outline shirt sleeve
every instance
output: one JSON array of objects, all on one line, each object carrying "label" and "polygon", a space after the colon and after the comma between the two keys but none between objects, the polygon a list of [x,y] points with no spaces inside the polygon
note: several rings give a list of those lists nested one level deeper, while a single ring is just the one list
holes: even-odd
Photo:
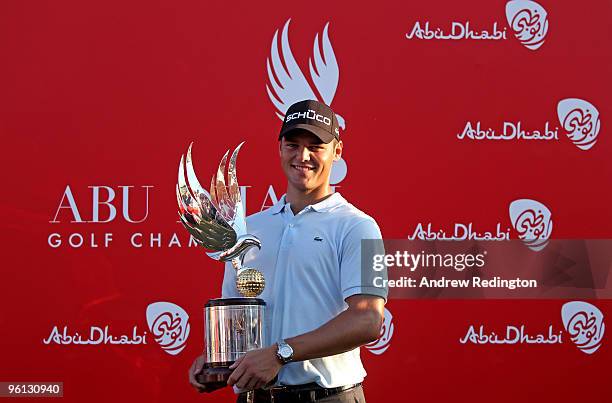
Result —
[{"label": "shirt sleeve", "polygon": [[[343,299],[358,294],[367,294],[381,297],[387,301],[388,290],[386,286],[382,286],[383,282],[380,279],[387,279],[386,267],[381,270],[373,270],[371,262],[362,262],[362,245],[368,249],[363,255],[380,254],[384,254],[384,249],[381,232],[375,221],[371,218],[367,218],[354,225],[348,232],[344,238],[341,246],[340,261],[340,272],[342,295]],[[375,280],[378,276],[379,280]]]}]

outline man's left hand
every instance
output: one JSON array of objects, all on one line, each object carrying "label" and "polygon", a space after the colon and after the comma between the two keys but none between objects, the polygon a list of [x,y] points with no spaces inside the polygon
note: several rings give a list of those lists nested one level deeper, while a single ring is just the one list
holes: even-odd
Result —
[{"label": "man's left hand", "polygon": [[233,369],[233,371],[227,382],[230,386],[234,385],[239,388],[245,390],[251,390],[263,387],[277,375],[282,366],[276,355],[277,350],[276,343],[273,346],[265,348],[254,350],[248,352],[237,360],[228,368]]}]

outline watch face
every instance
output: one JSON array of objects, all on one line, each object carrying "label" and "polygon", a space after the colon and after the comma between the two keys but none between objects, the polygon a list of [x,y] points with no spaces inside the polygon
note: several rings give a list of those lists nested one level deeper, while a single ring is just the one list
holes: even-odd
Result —
[{"label": "watch face", "polygon": [[290,357],[292,353],[292,348],[287,345],[283,345],[285,346],[282,346],[279,352],[282,357],[284,358],[288,358]]}]

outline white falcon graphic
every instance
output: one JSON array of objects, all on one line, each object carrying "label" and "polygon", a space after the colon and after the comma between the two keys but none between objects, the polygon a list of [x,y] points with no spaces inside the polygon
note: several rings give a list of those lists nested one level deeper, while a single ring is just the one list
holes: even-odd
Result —
[{"label": "white falcon graphic", "polygon": [[[270,99],[278,111],[277,115],[282,121],[289,106],[299,101],[310,99],[318,100],[330,106],[335,95],[339,79],[339,69],[332,45],[328,36],[328,28],[329,22],[325,25],[322,36],[322,43],[323,55],[321,55],[319,43],[319,33],[315,36],[313,48],[313,58],[309,58],[309,67],[311,78],[321,98],[315,94],[298,65],[293,55],[289,44],[288,33],[289,24],[291,19],[288,19],[283,28],[281,36],[281,43],[282,57],[279,53],[278,38],[278,30],[276,30],[272,40],[270,56],[267,60],[267,68],[269,83],[265,86]],[[336,115],[340,128],[345,129],[345,121],[340,115]],[[284,67],[280,57],[285,63]]]}]

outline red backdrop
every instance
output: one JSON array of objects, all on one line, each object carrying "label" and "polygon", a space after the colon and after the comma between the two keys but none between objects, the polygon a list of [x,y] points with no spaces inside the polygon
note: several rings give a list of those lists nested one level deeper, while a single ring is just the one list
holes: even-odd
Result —
[{"label": "red backdrop", "polygon": [[[551,209],[555,238],[609,238],[612,233],[610,140],[611,2],[558,2],[538,0],[547,17],[533,4],[522,24],[545,40],[534,50],[516,38],[503,1],[378,2],[366,5],[344,2],[206,2],[202,1],[2,2],[0,15],[1,85],[0,129],[5,146],[2,161],[2,276],[0,284],[0,381],[63,381],[66,401],[225,401],[234,398],[230,389],[202,397],[187,382],[187,368],[202,349],[202,303],[220,295],[222,268],[199,249],[187,247],[187,233],[177,221],[174,186],[180,156],[193,140],[196,169],[204,184],[225,150],[247,140],[238,160],[239,183],[246,187],[248,214],[270,205],[270,185],[277,197],[285,192],[278,161],[276,136],[281,123],[265,87],[271,85],[266,66],[274,35],[289,19],[289,44],[308,86],[319,99],[330,93],[318,86],[308,69],[316,34],[321,41],[326,23],[339,74],[331,106],[344,120],[346,174],[336,190],[377,220],[386,238],[406,238],[420,224],[450,231],[456,223],[470,223],[481,231],[511,227],[507,206],[516,199],[534,199]],[[560,300],[517,301],[391,300],[386,306],[393,316],[393,335],[384,354],[361,351],[368,375],[365,384],[368,401],[436,402],[450,400],[490,401],[609,402],[609,370],[612,354],[609,339],[593,355],[580,352],[565,333],[561,344],[472,345],[459,342],[471,325],[502,331],[507,325],[526,326],[530,332],[563,331]],[[176,356],[165,353],[149,332],[146,345],[44,344],[55,326],[88,335],[91,326],[107,327],[116,335],[148,332],[145,308],[158,300],[180,305],[190,317],[191,331],[185,349]],[[557,110],[559,102],[567,98],[585,100],[599,115],[601,128],[587,128],[598,140],[588,151],[574,145]],[[543,130],[547,122],[559,131],[553,139],[459,139],[467,123],[501,131],[505,122],[518,123],[527,130]],[[110,222],[94,222],[93,193],[96,186],[114,188],[116,217]],[[477,39],[467,34],[466,21],[474,32],[504,30],[504,37]],[[122,186],[130,186],[128,211],[135,224],[123,218]],[[77,222],[65,194],[68,185],[83,222]],[[605,316],[612,312],[610,300],[590,300]],[[83,246],[73,247],[67,243],[74,232],[84,236]],[[139,249],[129,242],[133,233],[142,233],[145,245]],[[100,205],[98,221],[109,219],[109,206]],[[149,234],[160,234],[160,246],[148,247]],[[63,243],[55,248],[49,235],[56,233]],[[332,87],[337,81],[332,73],[322,80]],[[425,31],[408,39],[416,23]],[[104,246],[104,233],[112,233],[112,242]],[[100,200],[107,200],[107,188],[100,188]],[[182,246],[169,244],[175,232]],[[326,65],[334,67],[328,52]]]}]

